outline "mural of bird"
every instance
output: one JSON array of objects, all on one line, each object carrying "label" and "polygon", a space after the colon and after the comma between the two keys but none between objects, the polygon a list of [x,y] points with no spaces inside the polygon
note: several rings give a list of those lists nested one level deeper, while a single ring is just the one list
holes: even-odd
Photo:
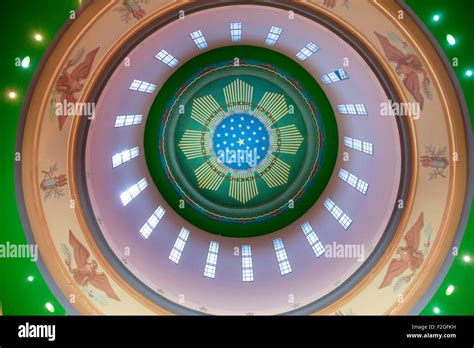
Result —
[{"label": "mural of bird", "polygon": [[400,50],[389,42],[388,38],[376,32],[374,32],[381,44],[384,52],[388,60],[397,64],[395,71],[397,75],[404,76],[403,82],[406,88],[420,105],[420,108],[423,109],[424,102],[424,98],[420,90],[420,82],[418,76],[419,73],[423,73],[424,83],[429,84],[429,80],[421,62],[414,54],[405,54]]},{"label": "mural of bird", "polygon": [[[89,74],[95,57],[99,48],[96,48],[87,54],[83,62],[77,65],[72,72],[68,72],[69,68],[75,64],[71,59],[67,64],[57,82],[56,86],[56,90],[61,93],[60,103],[64,104],[75,103],[76,101],[75,93],[81,91],[83,87],[80,80],[86,79]],[[61,130],[66,120],[65,110],[63,110],[63,114],[57,115],[59,126],[59,130]]]},{"label": "mural of bird", "polygon": [[336,5],[336,0],[324,0],[323,5],[329,8],[334,8]]},{"label": "mural of bird", "polygon": [[89,284],[105,293],[108,297],[108,298],[120,301],[119,297],[115,293],[106,275],[101,272],[97,272],[98,263],[93,260],[89,262],[90,253],[77,239],[70,229],[69,234],[69,242],[73,249],[74,258],[77,268],[72,268],[70,260],[66,259],[66,264],[75,281],[79,286],[83,287]]},{"label": "mural of bird", "polygon": [[424,220],[423,213],[420,214],[414,225],[409,229],[404,238],[406,245],[405,247],[399,247],[397,251],[400,257],[392,260],[388,268],[388,270],[379,288],[380,289],[391,285],[394,279],[404,273],[408,268],[412,273],[405,277],[409,281],[423,262],[424,257],[419,249],[420,241],[420,232],[424,225]]}]

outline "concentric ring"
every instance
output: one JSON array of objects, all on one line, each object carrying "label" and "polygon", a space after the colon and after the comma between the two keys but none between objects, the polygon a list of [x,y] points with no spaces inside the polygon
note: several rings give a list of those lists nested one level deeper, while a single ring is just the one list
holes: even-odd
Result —
[{"label": "concentric ring", "polygon": [[[426,292],[444,272],[441,265],[451,262],[450,248],[459,244],[460,238],[456,231],[466,193],[468,171],[465,163],[448,163],[449,178],[434,184],[426,179],[427,169],[419,167],[418,156],[428,142],[444,142],[466,159],[467,148],[463,120],[462,100],[451,92],[455,86],[431,43],[408,15],[401,26],[394,16],[401,7],[396,3],[364,3],[359,10],[374,16],[380,23],[379,31],[395,31],[412,46],[433,82],[433,100],[425,104],[424,116],[435,107],[438,111],[415,122],[403,120],[380,122],[367,98],[368,114],[366,118],[337,115],[340,133],[346,136],[370,138],[374,145],[374,157],[367,157],[353,149],[345,150],[359,161],[343,162],[341,158],[335,166],[365,173],[371,184],[368,197],[364,198],[333,176],[326,191],[354,219],[349,231],[344,231],[319,201],[300,219],[274,234],[244,240],[251,247],[255,263],[255,282],[242,284],[239,259],[234,256],[235,239],[209,234],[182,219],[152,185],[125,209],[117,204],[119,193],[129,184],[143,177],[151,183],[143,157],[139,157],[123,170],[113,170],[109,161],[118,140],[131,146],[141,141],[143,128],[113,129],[113,118],[123,111],[147,114],[153,96],[130,92],[127,88],[135,78],[148,79],[161,87],[172,71],[154,61],[154,53],[145,48],[165,46],[184,62],[197,53],[196,48],[174,44],[189,37],[189,31],[199,26],[209,35],[209,48],[220,46],[230,37],[217,36],[227,27],[230,16],[240,15],[245,29],[254,36],[244,37],[245,45],[263,41],[266,37],[258,18],[268,18],[286,30],[275,49],[293,57],[308,41],[317,39],[322,48],[318,55],[303,64],[315,78],[335,70],[334,57],[351,56],[348,71],[352,79],[325,88],[335,110],[339,104],[359,101],[345,99],[350,96],[369,97],[355,88],[349,96],[346,87],[357,86],[357,81],[365,81],[365,88],[375,88],[370,101],[381,97],[379,83],[385,87],[386,96],[403,102],[412,98],[390,62],[386,60],[372,28],[368,29],[347,11],[340,13],[312,3],[262,2],[265,6],[226,3],[220,7],[204,1],[193,4],[150,4],[145,8],[150,17],[127,26],[112,25],[115,4],[94,3],[73,23],[74,35],[67,31],[46,63],[41,78],[25,108],[26,125],[22,130],[18,150],[23,156],[18,182],[20,201],[25,203],[24,216],[25,224],[45,255],[43,271],[51,277],[50,284],[61,294],[68,309],[82,313],[179,313],[245,314],[252,310],[258,314],[297,313],[405,313],[416,311]],[[100,44],[94,73],[84,83],[84,93],[77,95],[78,101],[98,101],[99,118],[90,123],[83,120],[66,121],[63,130],[58,132],[56,122],[47,119],[54,82],[75,51],[83,45],[92,50]],[[421,267],[400,292],[408,297],[402,304],[391,287],[380,288],[381,281],[406,233],[420,215],[431,223],[435,247],[429,248]],[[106,305],[96,302],[73,281],[62,257],[62,246],[68,244],[68,230],[74,233],[110,280],[121,301],[111,301]],[[369,258],[361,265],[351,260],[316,258],[300,227],[308,221],[323,242],[358,243],[367,247]],[[55,201],[43,202],[38,185],[42,181],[41,170],[50,166],[52,160],[57,161],[60,173],[67,173],[70,197],[76,204],[75,210],[70,208],[68,197]],[[273,237],[284,242],[294,272],[281,277],[272,244]],[[202,279],[209,242],[220,242],[216,279]],[[143,239],[138,232],[158,205],[166,208],[166,215],[148,240]],[[190,232],[187,246],[178,265],[167,259],[181,228],[189,228]],[[89,29],[103,23],[120,38],[116,47]],[[175,26],[176,9],[188,10],[186,20]],[[423,205],[423,197],[435,197],[443,206]],[[124,68],[122,62],[129,54],[131,61],[147,63]],[[72,307],[65,296],[76,293],[78,300]],[[295,10],[296,21],[288,22],[288,9]],[[201,16],[215,15],[216,22],[203,21]],[[139,42],[144,42],[137,50],[147,53],[137,56],[134,50]],[[133,250],[131,255],[123,256],[126,245]],[[403,157],[385,155],[400,150]],[[296,302],[288,302],[288,294],[295,295]],[[344,40],[350,43],[356,54],[352,54]],[[184,290],[186,302],[179,301]],[[158,34],[151,40],[147,37],[150,33]],[[156,148],[157,136],[151,138]],[[396,205],[401,198],[403,209]],[[369,169],[380,164],[376,172]],[[302,30],[305,24],[313,30]],[[265,290],[272,288],[272,297]]]},{"label": "concentric ring", "polygon": [[[289,224],[303,214],[318,198],[325,188],[337,156],[337,128],[330,104],[319,86],[307,72],[292,60],[263,48],[247,46],[235,46],[210,51],[196,57],[177,70],[158,94],[151,109],[145,132],[145,148],[149,167],[155,183],[170,205],[191,223],[210,232],[236,237],[262,235],[276,230]],[[231,112],[248,112],[261,118],[268,126],[275,144],[267,162],[255,170],[245,173],[231,170],[219,164],[212,148],[212,129]],[[161,158],[161,171],[157,170],[154,161],[157,156]],[[172,85],[178,86],[172,96],[165,94],[173,90]],[[236,56],[240,59],[238,67],[233,63]],[[159,135],[154,132],[161,122]],[[161,140],[158,145],[153,146],[157,138]],[[174,190],[166,190],[170,183]],[[208,218],[203,220],[196,212]]]}]

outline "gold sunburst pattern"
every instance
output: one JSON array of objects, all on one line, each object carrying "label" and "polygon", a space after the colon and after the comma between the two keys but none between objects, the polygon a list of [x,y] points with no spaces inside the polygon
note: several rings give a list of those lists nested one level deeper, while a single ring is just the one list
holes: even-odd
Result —
[{"label": "gold sunburst pattern", "polygon": [[[282,159],[279,154],[296,155],[304,139],[300,131],[295,124],[287,124],[279,127],[279,122],[289,114],[289,108],[285,95],[273,92],[265,91],[258,102],[254,104],[254,89],[252,85],[237,78],[222,89],[225,105],[220,105],[213,95],[207,95],[193,99],[192,103],[191,118],[202,126],[201,130],[186,129],[179,142],[178,146],[188,160],[203,158],[204,160],[194,171],[199,188],[216,191],[220,189],[225,180],[229,180],[228,191],[228,196],[244,204],[251,200],[259,194],[258,185],[266,185],[269,189],[288,184],[291,166]],[[242,169],[236,169],[219,159],[213,146],[216,127],[226,118],[237,114],[243,114],[256,119],[266,130],[259,126],[258,131],[267,132],[272,141],[262,138],[271,146],[261,146],[259,150],[266,151],[265,156],[257,156],[252,166]],[[229,131],[235,139],[230,145],[244,147],[247,141],[255,147],[258,140],[252,142],[250,137],[246,138],[238,132],[237,126],[230,126]],[[232,159],[243,155],[234,151]],[[246,151],[256,151],[247,146]],[[257,182],[260,177],[265,184]],[[221,144],[228,144],[224,140]]]}]

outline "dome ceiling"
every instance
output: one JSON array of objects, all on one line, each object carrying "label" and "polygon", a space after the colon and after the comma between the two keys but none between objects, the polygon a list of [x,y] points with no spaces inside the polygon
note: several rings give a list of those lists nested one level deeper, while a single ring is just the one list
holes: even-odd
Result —
[{"label": "dome ceiling", "polygon": [[[59,294],[75,293],[81,299],[74,305],[64,302],[70,313],[139,314],[164,313],[191,314],[328,314],[332,313],[391,314],[418,312],[442,275],[442,265],[451,262],[450,248],[461,240],[457,227],[467,190],[467,165],[451,160],[450,152],[466,155],[466,139],[453,137],[455,132],[464,134],[462,102],[449,92],[452,81],[445,66],[415,21],[403,28],[390,20],[399,9],[397,4],[366,3],[357,8],[373,18],[370,26],[354,13],[315,4],[289,4],[285,2],[234,4],[205,2],[178,4],[146,4],[129,17],[117,16],[115,4],[89,4],[54,47],[33,92],[25,117],[22,151],[31,162],[22,164],[22,190],[36,193],[22,198],[32,238],[52,257],[42,258],[42,266]],[[61,100],[95,106],[93,116],[69,117],[63,109],[59,115],[53,103]],[[94,272],[103,272],[108,281],[100,286],[78,282],[75,272],[86,265],[94,265]],[[383,107],[395,105],[415,106],[408,117],[384,116]],[[413,72],[401,55],[415,57],[423,67]],[[80,249],[87,257],[71,257]],[[434,52],[435,60],[427,61],[425,55]],[[408,300],[399,303],[400,294]]]}]

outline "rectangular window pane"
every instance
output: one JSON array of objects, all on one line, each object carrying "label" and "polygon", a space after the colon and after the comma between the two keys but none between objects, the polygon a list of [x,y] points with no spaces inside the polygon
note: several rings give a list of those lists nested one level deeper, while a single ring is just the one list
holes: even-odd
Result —
[{"label": "rectangular window pane", "polygon": [[296,54],[297,58],[304,61],[320,49],[317,45],[312,42],[310,42],[304,47]]},{"label": "rectangular window pane", "polygon": [[322,77],[321,75],[321,79],[324,84],[330,84],[331,82],[331,81],[327,75],[323,75]]},{"label": "rectangular window pane", "polygon": [[133,124],[134,116],[135,115],[127,115],[125,119],[125,123],[124,124],[125,126],[129,126]]},{"label": "rectangular window pane", "polygon": [[330,212],[332,209],[335,205],[335,203],[329,198],[328,198],[324,201],[324,205]]},{"label": "rectangular window pane", "polygon": [[144,188],[146,188],[148,184],[147,183],[146,179],[145,178],[141,179],[138,183],[138,186],[141,192]]},{"label": "rectangular window pane", "polygon": [[148,88],[150,85],[150,84],[146,82],[142,82],[138,87],[137,90],[141,92],[145,92]]},{"label": "rectangular window pane", "polygon": [[204,272],[204,276],[210,278],[215,278],[215,276],[217,261],[218,252],[219,244],[218,242],[211,241],[209,247],[209,249],[205,268]]},{"label": "rectangular window pane", "polygon": [[341,218],[338,220],[342,227],[347,230],[350,225],[352,222],[352,220],[345,214],[343,214]]},{"label": "rectangular window pane", "polygon": [[346,231],[352,222],[352,220],[343,212],[341,208],[336,205],[330,198],[326,198],[324,205],[331,214],[339,223]]},{"label": "rectangular window pane", "polygon": [[341,209],[340,209],[337,205],[332,208],[331,213],[336,219],[339,219],[342,215],[343,213]]},{"label": "rectangular window pane", "polygon": [[344,145],[350,148],[353,148],[353,142],[352,138],[344,136]]},{"label": "rectangular window pane", "polygon": [[338,109],[339,113],[343,114],[347,114],[348,113],[347,110],[346,105],[342,104],[343,105],[338,105]]},{"label": "rectangular window pane", "polygon": [[334,72],[332,72],[328,74],[329,79],[330,77],[331,82],[336,82],[340,80],[339,76]]},{"label": "rectangular window pane", "polygon": [[342,105],[338,105],[338,109],[339,113],[343,114],[354,115],[364,116],[367,115],[367,112],[364,105],[362,104],[340,104]]},{"label": "rectangular window pane", "polygon": [[134,80],[130,86],[129,89],[135,91],[150,93],[151,93],[155,90],[157,86],[153,84],[146,82],[138,80]]},{"label": "rectangular window pane", "polygon": [[230,23],[231,41],[236,42],[241,40],[242,34],[242,23],[238,22],[234,23]]},{"label": "rectangular window pane", "polygon": [[145,90],[146,93],[153,93],[155,91],[156,87],[155,85],[149,84]]},{"label": "rectangular window pane", "polygon": [[365,195],[366,195],[368,188],[368,183],[360,179],[359,179],[357,183],[357,187],[356,187],[358,191],[359,191]]},{"label": "rectangular window pane", "polygon": [[142,115],[134,115],[133,125],[140,124],[142,120]]},{"label": "rectangular window pane", "polygon": [[367,115],[367,112],[364,105],[362,104],[357,104],[355,105],[357,112],[357,114],[360,115]]},{"label": "rectangular window pane", "polygon": [[341,179],[349,184],[365,195],[366,195],[368,188],[368,183],[367,183],[354,175],[349,173],[345,170],[344,169],[340,169],[339,176]]},{"label": "rectangular window pane", "polygon": [[354,174],[349,174],[348,178],[347,179],[347,183],[353,187],[355,187],[357,183],[358,178],[353,175]]},{"label": "rectangular window pane", "polygon": [[323,83],[328,84],[340,81],[341,80],[349,79],[349,75],[342,69],[337,69],[337,70],[321,76]]},{"label": "rectangular window pane", "polygon": [[137,157],[139,155],[139,151],[138,147],[133,147],[135,148],[125,150],[112,156],[112,167],[114,168],[124,163],[129,161],[133,158]]},{"label": "rectangular window pane", "polygon": [[348,112],[348,114],[354,115],[356,114],[356,110],[354,105],[352,104],[348,104],[346,105]]},{"label": "rectangular window pane", "polygon": [[281,34],[283,29],[278,27],[272,26],[269,32],[265,43],[267,44],[265,45],[273,46],[275,45],[278,39]]},{"label": "rectangular window pane", "polygon": [[354,139],[349,137],[344,136],[344,145],[355,150],[365,153],[369,155],[373,155],[373,144],[368,142],[363,141],[358,139]]},{"label": "rectangular window pane", "polygon": [[309,223],[310,222],[305,222],[301,227],[301,228],[307,239],[312,249],[316,256],[317,257],[319,257],[324,254],[326,250],[320,241],[313,229]]},{"label": "rectangular window pane", "polygon": [[146,240],[152,232],[154,230],[147,224],[145,224],[139,231],[142,236],[143,236]]},{"label": "rectangular window pane", "polygon": [[121,154],[115,154],[112,158],[113,169],[114,168],[118,166],[122,163],[121,158]]},{"label": "rectangular window pane", "polygon": [[131,149],[130,152],[130,157],[133,158],[137,157],[139,154],[139,148],[137,147],[135,147]]},{"label": "rectangular window pane", "polygon": [[199,49],[204,49],[208,47],[207,43],[200,29],[191,33],[190,34],[191,37],[196,45]]},{"label": "rectangular window pane", "polygon": [[357,139],[353,139],[353,148],[358,151],[362,151],[362,141]]},{"label": "rectangular window pane", "polygon": [[253,270],[251,251],[251,246],[249,245],[243,245],[242,248],[242,278],[243,282],[254,281]]},{"label": "rectangular window pane", "polygon": [[363,142],[363,152],[370,155],[373,155],[373,148],[372,144],[367,142]]},{"label": "rectangular window pane", "polygon": [[334,72],[339,76],[337,77],[341,80],[348,79],[349,77],[349,76],[343,69],[339,69]]},{"label": "rectangular window pane", "polygon": [[286,252],[281,238],[280,238],[273,240],[274,248],[279,266],[281,275],[284,275],[292,272],[292,271]]},{"label": "rectangular window pane", "polygon": [[183,227],[180,232],[170,253],[169,258],[174,263],[178,264],[183,251],[188,237],[189,235],[189,230]]},{"label": "rectangular window pane", "polygon": [[179,62],[177,59],[165,50],[164,49],[159,52],[159,53],[155,55],[155,58],[162,62],[170,67],[172,67],[176,66]]},{"label": "rectangular window pane", "polygon": [[159,206],[155,212],[156,216],[160,219],[164,216],[165,212],[164,208],[161,206]]},{"label": "rectangular window pane", "polygon": [[[155,228],[158,224],[164,214],[164,210],[160,205],[155,211],[149,218],[147,221],[140,230],[140,232],[145,239],[147,239],[151,233]],[[163,212],[160,217],[159,213],[160,213]]]},{"label": "rectangular window pane", "polygon": [[124,116],[117,116],[116,119],[115,123],[115,127],[123,127],[125,122],[125,118],[127,117]]},{"label": "rectangular window pane", "polygon": [[148,186],[147,182],[145,178],[143,178],[137,183],[131,186],[123,192],[122,192],[120,196],[123,206],[125,206],[129,203],[142,191]]},{"label": "rectangular window pane", "polygon": [[129,161],[131,157],[130,150],[126,150],[121,153],[122,161],[122,163],[125,162]]},{"label": "rectangular window pane", "polygon": [[159,219],[154,215],[152,215],[147,222],[152,228],[155,228],[157,225],[159,221]]},{"label": "rectangular window pane", "polygon": [[347,181],[348,176],[348,172],[346,170],[342,169],[340,169],[338,177],[339,176],[342,180]]},{"label": "rectangular window pane", "polygon": [[133,90],[137,90],[139,87],[142,81],[138,80],[133,80],[132,84],[130,85],[129,89]]}]

